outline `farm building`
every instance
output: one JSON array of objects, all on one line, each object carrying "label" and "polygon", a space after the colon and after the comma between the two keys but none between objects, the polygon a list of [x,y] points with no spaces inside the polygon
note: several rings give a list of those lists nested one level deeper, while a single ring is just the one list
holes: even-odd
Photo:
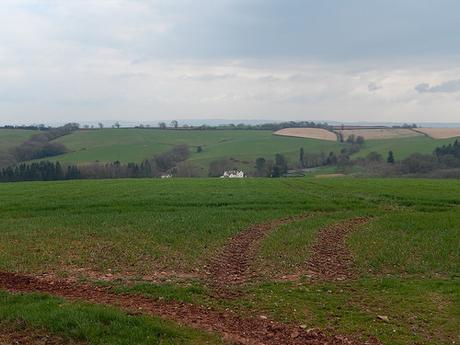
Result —
[{"label": "farm building", "polygon": [[244,178],[245,176],[244,172],[239,170],[231,170],[229,171],[225,171],[221,178]]}]

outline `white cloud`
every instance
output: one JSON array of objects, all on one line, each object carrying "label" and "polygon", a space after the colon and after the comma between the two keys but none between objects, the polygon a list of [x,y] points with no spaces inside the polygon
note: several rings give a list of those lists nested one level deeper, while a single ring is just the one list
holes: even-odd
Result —
[{"label": "white cloud", "polygon": [[[373,59],[336,61],[319,58],[302,50],[310,44],[316,49],[323,48],[314,41],[289,45],[273,36],[263,36],[261,27],[269,26],[274,13],[266,13],[266,17],[257,17],[244,1],[220,1],[200,7],[192,0],[169,1],[113,0],[99,1],[3,0],[0,4],[0,42],[0,123],[85,121],[107,119],[150,121],[175,118],[235,118],[336,120],[421,121],[458,121],[452,111],[460,106],[460,100],[456,91],[460,90],[459,80],[451,80],[451,75],[460,75],[459,64],[443,65],[436,59],[412,59],[410,64],[404,59]],[[239,30],[239,26],[252,28],[257,33]],[[432,84],[417,87],[421,80]],[[256,2],[254,6],[259,8],[263,2]]]}]

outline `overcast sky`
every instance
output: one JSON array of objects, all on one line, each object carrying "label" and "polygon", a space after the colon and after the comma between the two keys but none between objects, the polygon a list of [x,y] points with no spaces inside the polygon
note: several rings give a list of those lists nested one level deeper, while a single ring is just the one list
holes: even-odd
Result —
[{"label": "overcast sky", "polygon": [[460,122],[460,0],[163,0],[0,0],[0,123],[56,123],[70,121],[87,122],[105,120],[152,122],[171,119],[212,118],[238,119],[433,122]]}]

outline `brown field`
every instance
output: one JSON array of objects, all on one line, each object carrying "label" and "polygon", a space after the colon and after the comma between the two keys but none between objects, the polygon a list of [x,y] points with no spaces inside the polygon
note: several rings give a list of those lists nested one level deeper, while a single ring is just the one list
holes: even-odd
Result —
[{"label": "brown field", "polygon": [[345,141],[350,135],[360,136],[364,137],[364,139],[368,140],[389,139],[393,139],[411,137],[419,136],[424,134],[420,134],[410,129],[398,128],[380,128],[376,129],[363,129],[343,130],[338,132],[343,133]]},{"label": "brown field", "polygon": [[417,128],[416,131],[427,135],[435,139],[445,139],[457,137],[460,137],[460,128]]},{"label": "brown field", "polygon": [[343,177],[347,175],[340,173],[332,173],[330,174],[324,174],[316,175],[315,178],[330,178]]},{"label": "brown field", "polygon": [[318,128],[286,128],[275,132],[274,134],[277,135],[297,137],[315,139],[334,141],[336,141],[337,137],[334,133],[324,129]]}]

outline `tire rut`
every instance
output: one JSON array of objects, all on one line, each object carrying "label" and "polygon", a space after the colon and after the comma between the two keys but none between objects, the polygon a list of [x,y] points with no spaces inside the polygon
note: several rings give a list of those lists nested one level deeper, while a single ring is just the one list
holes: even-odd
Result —
[{"label": "tire rut", "polygon": [[370,218],[366,217],[357,217],[345,221],[327,226],[320,231],[312,248],[312,253],[307,263],[308,274],[313,280],[330,281],[341,281],[356,278],[357,274],[354,268],[354,262],[352,254],[348,248],[346,242],[346,237],[360,226],[369,222]]},{"label": "tire rut", "polygon": [[379,343],[375,338],[367,341],[361,341],[340,335],[330,335],[318,330],[306,330],[298,326],[280,323],[259,317],[242,318],[230,311],[219,312],[205,307],[173,301],[169,302],[154,300],[139,295],[117,294],[108,287],[95,286],[87,284],[71,283],[64,281],[47,281],[28,276],[5,272],[0,272],[0,288],[16,293],[31,292],[45,293],[71,300],[83,301],[98,304],[116,306],[132,314],[143,314],[161,317],[184,325],[211,332],[218,332],[226,341],[239,345],[247,344],[254,345],[378,345]]},{"label": "tire rut", "polygon": [[232,298],[241,295],[241,291],[239,290],[239,286],[254,276],[256,272],[251,271],[251,265],[256,256],[261,242],[272,230],[281,225],[305,219],[309,215],[299,215],[254,225],[240,232],[230,239],[218,255],[210,260],[208,268],[208,280],[216,295],[221,298]]}]

